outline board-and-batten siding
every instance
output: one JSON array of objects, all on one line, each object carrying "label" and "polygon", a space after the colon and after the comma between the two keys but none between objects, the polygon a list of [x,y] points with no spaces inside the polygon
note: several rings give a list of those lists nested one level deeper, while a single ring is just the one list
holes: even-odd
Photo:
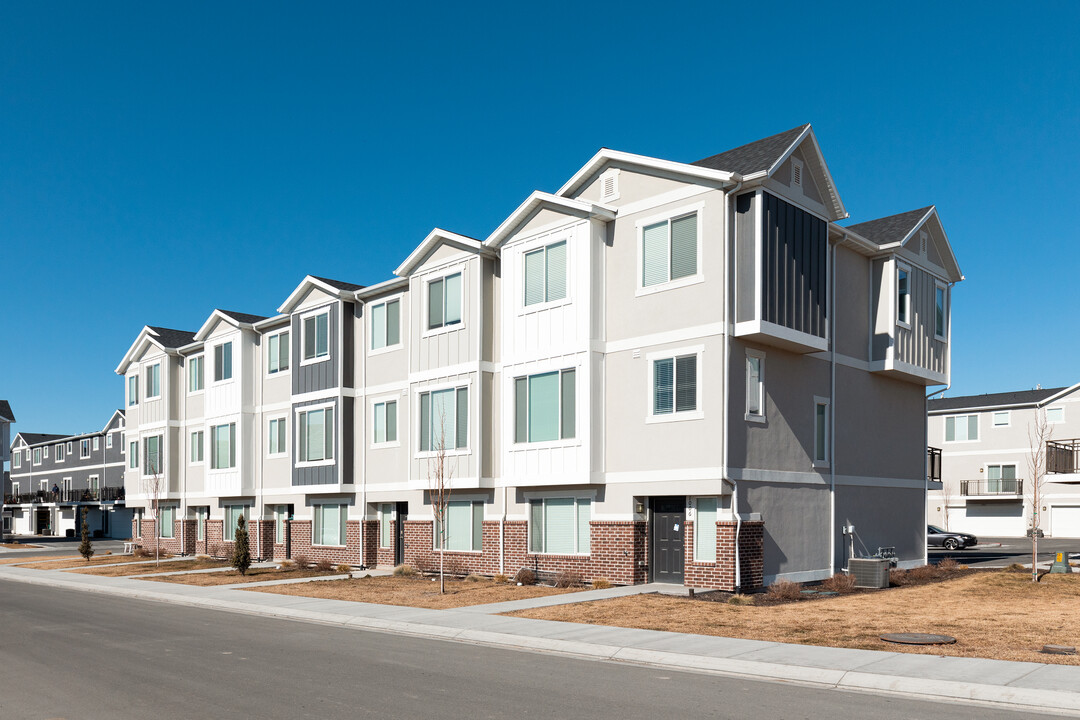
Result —
[{"label": "board-and-batten siding", "polygon": [[910,329],[897,325],[895,330],[894,359],[938,373],[946,372],[946,342],[935,340],[936,290],[935,278],[919,268],[912,267],[909,271],[908,278],[910,298]]},{"label": "board-and-batten siding", "polygon": [[[290,341],[293,394],[301,394],[336,388],[338,384],[337,375],[339,349],[341,345],[339,337],[338,322],[340,307],[335,303],[328,306],[329,311],[328,334],[328,359],[308,364],[301,364],[303,339],[302,328],[302,318],[312,313],[310,309],[292,315]],[[317,308],[314,313],[320,312],[322,308]]]},{"label": "board-and-batten siding", "polygon": [[819,337],[826,336],[827,240],[827,226],[826,222],[768,193],[762,193],[762,320]]}]

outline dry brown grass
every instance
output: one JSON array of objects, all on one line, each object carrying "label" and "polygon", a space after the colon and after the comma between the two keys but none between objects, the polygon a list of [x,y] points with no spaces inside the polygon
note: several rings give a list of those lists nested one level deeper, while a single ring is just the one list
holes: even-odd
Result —
[{"label": "dry brown grass", "polygon": [[152,562],[148,564],[129,564],[111,567],[93,568],[71,568],[69,572],[113,577],[128,576],[135,576],[160,572],[186,571],[225,567],[228,567],[228,562],[209,559],[193,559],[171,562],[161,565],[156,565]]},{"label": "dry brown grass", "polygon": [[[155,560],[129,555],[103,555],[94,557],[88,562],[80,556],[60,558],[22,565],[21,567],[32,569],[51,570],[59,570],[71,568],[137,562],[148,562],[153,564]],[[167,570],[168,563],[162,563],[162,571]],[[163,560],[172,556],[162,555]]]},{"label": "dry brown grass", "polygon": [[[1048,575],[1034,585],[1026,575],[1004,572],[982,572],[938,583],[771,606],[738,606],[657,595],[646,595],[509,613],[515,616],[624,627],[652,629],[801,644],[1079,665],[1080,656],[1045,655],[1038,652],[1044,644],[1080,645],[1080,627],[1073,621],[1080,596],[1080,575]],[[891,632],[921,632],[946,634],[958,638],[955,645],[922,647],[887,644],[879,640],[879,635]]]},{"label": "dry brown grass", "polygon": [[439,594],[437,580],[418,576],[410,577],[391,576],[353,579],[256,588],[250,590],[299,596],[434,609],[445,609],[560,594],[575,591],[532,585],[526,586],[498,583],[486,577],[476,581],[446,580],[447,594]]},{"label": "dry brown grass", "polygon": [[250,568],[244,576],[233,570],[211,573],[186,574],[152,577],[148,577],[144,580],[203,586],[214,586],[241,583],[316,577],[337,574],[335,571],[323,572],[313,569],[303,569],[283,570],[276,568]]}]

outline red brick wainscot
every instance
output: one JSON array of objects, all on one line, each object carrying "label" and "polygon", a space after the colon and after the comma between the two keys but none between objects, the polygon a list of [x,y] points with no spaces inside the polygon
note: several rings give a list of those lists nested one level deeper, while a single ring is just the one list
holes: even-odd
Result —
[{"label": "red brick wainscot", "polygon": [[143,536],[135,536],[137,524],[133,519],[132,524],[132,536],[134,541],[145,550],[153,553],[156,549],[163,553],[178,555],[184,553],[185,530],[184,525],[185,521],[181,520],[174,521],[173,538],[157,538],[157,520],[144,517],[141,522]]},{"label": "red brick wainscot", "polygon": [[[684,585],[694,587],[735,591],[735,537],[738,524],[734,521],[716,521],[716,563],[693,561],[694,535],[694,521],[686,521],[685,526],[685,552]],[[759,588],[763,585],[763,541],[764,523],[760,521],[744,521],[739,530],[739,554],[742,590],[747,591]]]},{"label": "red brick wainscot", "polygon": [[345,564],[358,567],[361,563],[361,522],[357,520],[347,520],[346,525],[346,546],[322,546],[312,545],[312,520],[294,520],[289,523],[290,527],[291,557],[303,556],[314,562],[321,560],[328,560],[335,564]]}]

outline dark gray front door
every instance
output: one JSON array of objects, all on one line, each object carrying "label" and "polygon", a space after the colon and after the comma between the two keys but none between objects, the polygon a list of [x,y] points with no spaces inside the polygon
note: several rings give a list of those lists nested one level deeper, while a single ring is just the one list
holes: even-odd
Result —
[{"label": "dark gray front door", "polygon": [[684,584],[684,551],[685,497],[660,497],[651,499],[652,514],[650,526],[650,553],[651,581],[658,582]]},{"label": "dark gray front door", "polygon": [[404,564],[405,560],[405,540],[404,523],[407,516],[408,506],[408,502],[397,502],[396,507],[395,540],[395,566]]}]

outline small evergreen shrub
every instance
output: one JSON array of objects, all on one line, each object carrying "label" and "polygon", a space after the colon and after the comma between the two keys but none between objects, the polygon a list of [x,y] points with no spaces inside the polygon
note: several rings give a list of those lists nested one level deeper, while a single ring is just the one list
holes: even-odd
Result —
[{"label": "small evergreen shrub", "polygon": [[94,554],[94,551],[90,536],[87,519],[87,514],[88,510],[85,506],[82,510],[81,536],[81,540],[78,550],[88,563]]},{"label": "small evergreen shrub", "polygon": [[245,518],[241,514],[237,520],[237,524],[230,563],[242,576],[246,575],[247,570],[249,569],[252,561],[250,552]]}]

